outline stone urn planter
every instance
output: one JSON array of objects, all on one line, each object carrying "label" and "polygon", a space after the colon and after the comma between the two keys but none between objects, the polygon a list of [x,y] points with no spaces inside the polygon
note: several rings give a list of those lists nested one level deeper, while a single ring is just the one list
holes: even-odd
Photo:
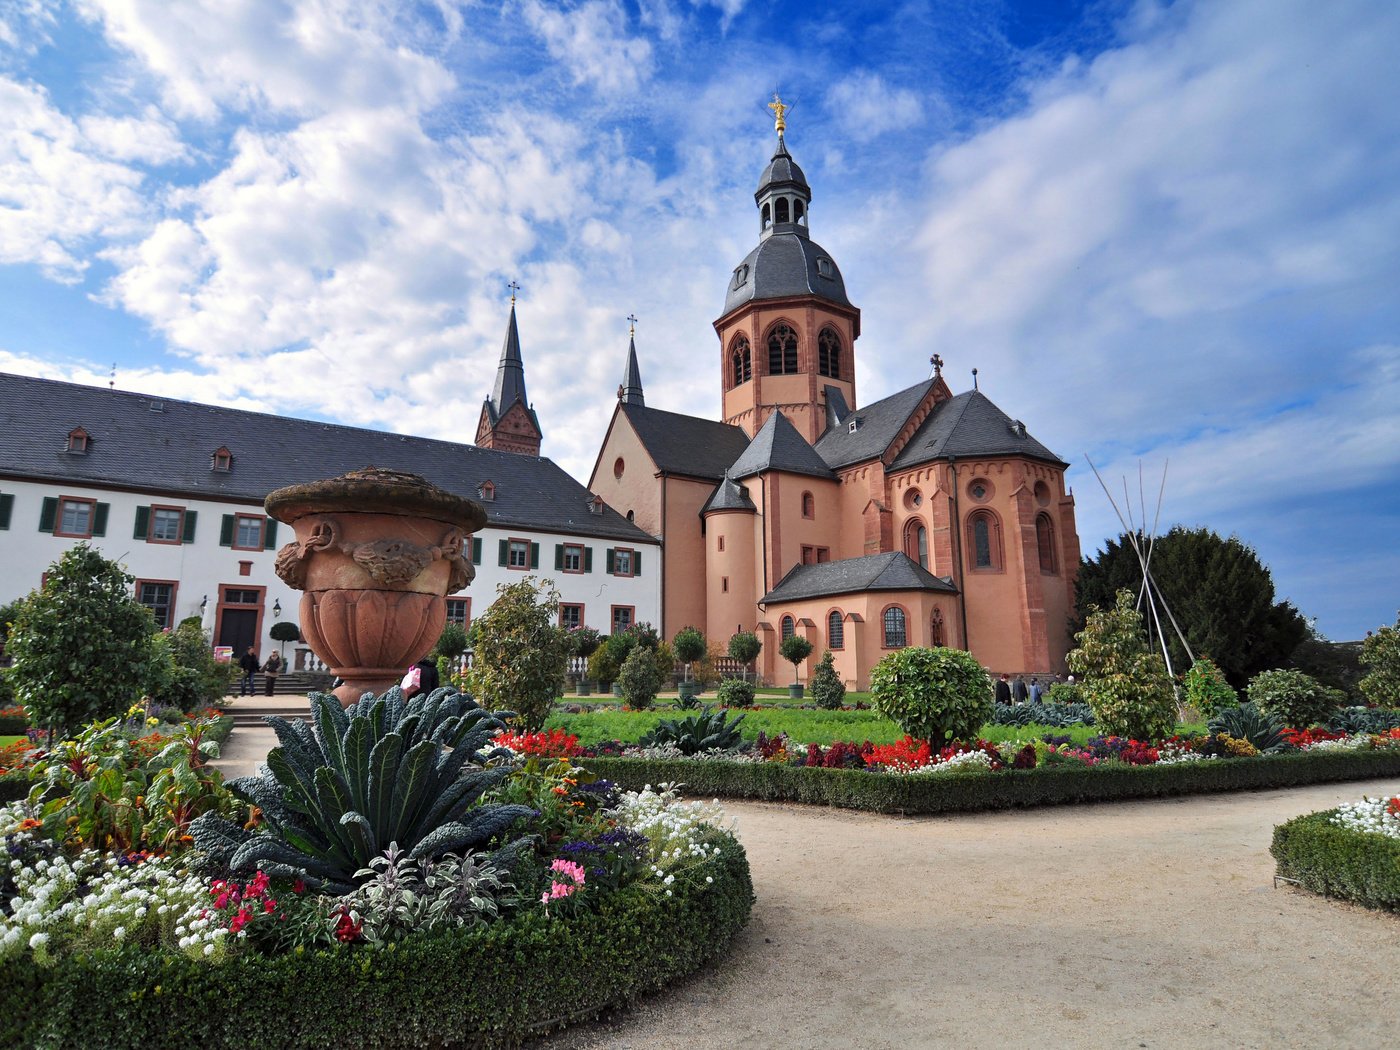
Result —
[{"label": "stone urn planter", "polygon": [[276,571],[285,583],[304,592],[300,607],[300,626],[309,646],[345,684],[333,691],[344,706],[355,702],[366,692],[380,693],[400,680],[406,669],[429,652],[441,634],[446,621],[446,596],[464,588],[475,575],[468,554],[471,534],[484,526],[487,516],[479,504],[436,487],[417,475],[369,467],[336,478],[276,489],[265,500],[266,513],[292,527],[297,539],[277,552]]}]

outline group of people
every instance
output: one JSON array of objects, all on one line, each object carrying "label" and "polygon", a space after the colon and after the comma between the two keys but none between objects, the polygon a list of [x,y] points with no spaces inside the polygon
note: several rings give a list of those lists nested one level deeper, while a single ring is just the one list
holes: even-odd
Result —
[{"label": "group of people", "polygon": [[265,663],[260,663],[255,646],[249,646],[239,661],[242,676],[240,680],[240,696],[255,695],[254,676],[261,670],[264,674],[265,696],[273,696],[275,689],[276,680],[285,668],[280,653],[275,651],[270,655]]},{"label": "group of people", "polygon": [[[995,684],[995,702],[1001,704],[1041,703],[1047,698],[1050,686],[1059,681],[1057,676],[1050,677],[1043,686],[1039,676],[1031,676],[1029,686],[1020,674],[1012,682],[1007,674],[1003,672]],[[1074,676],[1070,675],[1067,680],[1069,684],[1074,684]]]}]

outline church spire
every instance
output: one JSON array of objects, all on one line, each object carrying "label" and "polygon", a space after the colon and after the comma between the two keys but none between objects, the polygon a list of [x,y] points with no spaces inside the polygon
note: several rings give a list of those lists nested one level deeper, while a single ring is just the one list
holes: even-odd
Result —
[{"label": "church spire", "polygon": [[492,393],[483,405],[476,438],[477,446],[539,456],[542,435],[537,418],[527,396],[515,305],[519,285],[513,280],[508,286],[512,291],[507,329]]},{"label": "church spire", "polygon": [[[515,296],[512,292],[508,324],[492,396],[493,408],[498,417],[504,414],[517,401],[529,408],[526,390],[515,306]],[[519,289],[515,282],[511,282],[511,288]]]},{"label": "church spire", "polygon": [[642,384],[635,346],[635,326],[638,319],[634,316],[629,316],[629,349],[623,382],[619,389],[619,399],[626,404],[645,405]]}]

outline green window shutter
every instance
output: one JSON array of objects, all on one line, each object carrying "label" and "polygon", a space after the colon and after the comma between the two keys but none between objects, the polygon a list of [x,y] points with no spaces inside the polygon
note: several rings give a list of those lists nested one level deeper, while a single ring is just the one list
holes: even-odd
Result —
[{"label": "green window shutter", "polygon": [[58,501],[55,497],[44,497],[42,504],[39,526],[39,531],[54,532]]},{"label": "green window shutter", "polygon": [[190,543],[194,542],[196,531],[197,511],[187,511],[184,513],[182,539],[182,543]]},{"label": "green window shutter", "polygon": [[583,568],[585,573],[591,573],[593,560],[591,547],[584,547],[584,554]]},{"label": "green window shutter", "polygon": [[221,546],[231,547],[233,543],[235,520],[234,514],[226,514],[222,516],[220,538],[219,542]]},{"label": "green window shutter", "polygon": [[14,499],[14,494],[0,494],[0,530],[6,530],[10,529]]},{"label": "green window shutter", "polygon": [[632,558],[633,576],[641,576],[641,550],[633,551]]},{"label": "green window shutter", "polygon": [[274,549],[276,541],[278,521],[271,517],[266,517],[263,541],[263,549]]},{"label": "green window shutter", "polygon": [[95,537],[101,537],[105,536],[110,505],[103,502],[97,502],[94,506],[94,511],[91,534]]},{"label": "green window shutter", "polygon": [[616,570],[615,563],[615,550],[609,547],[606,551],[606,572],[609,574],[614,574]]},{"label": "green window shutter", "polygon": [[555,561],[554,568],[557,570],[563,570],[564,548],[562,544],[555,544]]},{"label": "green window shutter", "polygon": [[530,569],[537,569],[539,566],[539,559],[540,545],[536,542],[530,542]]},{"label": "green window shutter", "polygon": [[480,565],[482,560],[482,554],[483,542],[480,537],[472,537],[471,560],[473,564]]},{"label": "green window shutter", "polygon": [[508,563],[509,549],[509,542],[505,539],[499,540],[499,566],[506,566]]},{"label": "green window shutter", "polygon": [[134,531],[133,535],[135,539],[143,540],[148,539],[149,535],[150,506],[138,506],[136,509]]}]

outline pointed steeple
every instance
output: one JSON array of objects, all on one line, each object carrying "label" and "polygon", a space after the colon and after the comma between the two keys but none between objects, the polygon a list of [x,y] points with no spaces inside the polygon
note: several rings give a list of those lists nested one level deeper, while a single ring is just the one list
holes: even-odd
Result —
[{"label": "pointed steeple", "polygon": [[619,389],[619,398],[623,404],[645,405],[643,390],[635,345],[635,326],[637,318],[629,316],[629,349],[623,382]]},{"label": "pointed steeple", "polygon": [[539,456],[542,434],[538,420],[527,396],[516,314],[514,292],[519,286],[511,281],[512,292],[507,330],[492,393],[483,404],[476,439],[477,446]]},{"label": "pointed steeple", "polygon": [[491,400],[494,414],[499,419],[517,401],[529,409],[516,315],[514,295],[512,297],[508,325]]}]

